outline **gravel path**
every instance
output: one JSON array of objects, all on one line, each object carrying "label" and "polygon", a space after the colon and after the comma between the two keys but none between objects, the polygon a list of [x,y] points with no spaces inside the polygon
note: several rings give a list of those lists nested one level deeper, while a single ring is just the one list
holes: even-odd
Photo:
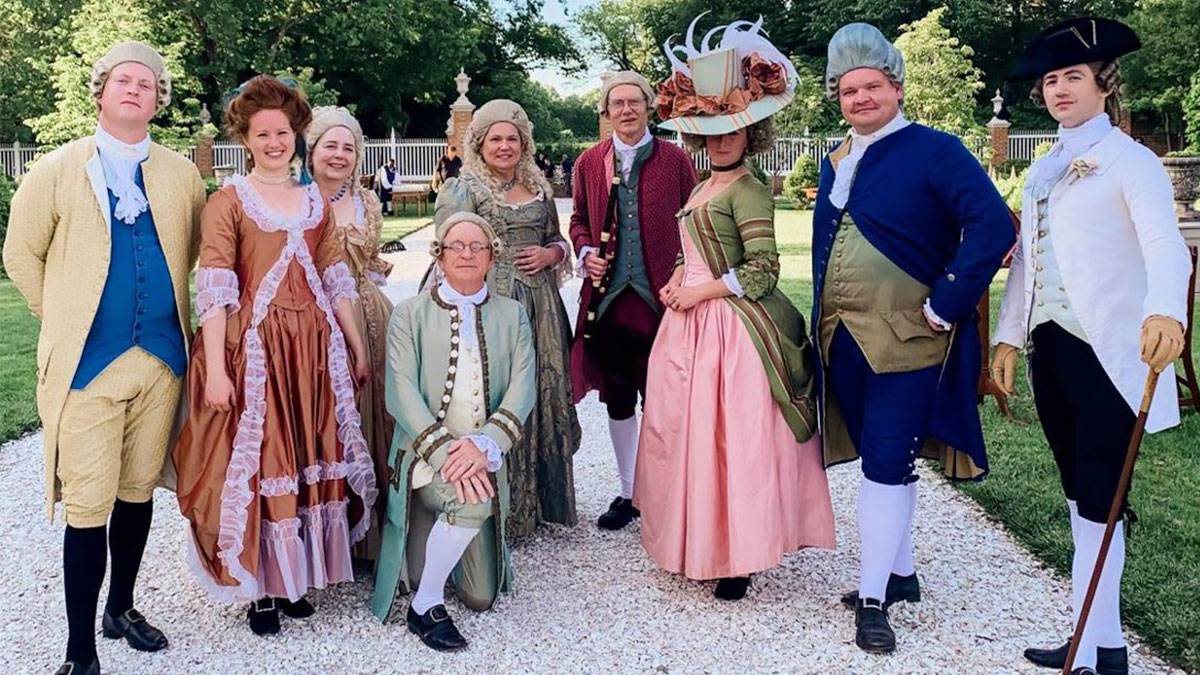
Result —
[{"label": "gravel path", "polygon": [[[100,639],[99,653],[106,672],[309,673],[577,671],[691,672],[778,671],[809,673],[876,672],[880,673],[1039,672],[1020,658],[1023,647],[1061,642],[1069,630],[1069,584],[1044,569],[966,497],[927,472],[921,482],[915,537],[924,602],[892,608],[899,649],[889,657],[866,656],[853,645],[852,614],[837,603],[840,591],[853,587],[858,562],[853,512],[859,475],[856,464],[830,470],[839,541],[838,551],[805,551],[788,557],[781,567],[755,577],[748,598],[735,604],[713,599],[710,584],[692,582],[658,571],[640,548],[637,525],[616,533],[600,532],[592,522],[612,498],[617,474],[607,439],[604,407],[592,395],[578,408],[585,439],[575,461],[580,525],[575,528],[548,527],[514,550],[518,592],[502,598],[492,612],[475,614],[452,601],[449,609],[472,646],[464,653],[444,657],[427,649],[401,625],[381,626],[368,611],[370,575],[363,569],[358,582],[311,594],[319,614],[305,621],[286,620],[280,636],[257,639],[244,624],[244,608],[211,603],[191,578],[182,559],[186,530],[171,492],[156,494],[155,521],[140,578],[137,606],[171,638],[171,648],[156,654],[137,654],[120,643]],[[62,524],[47,525],[42,511],[40,434],[32,434],[0,449],[0,539],[6,546],[0,561],[0,602],[17,618],[0,624],[0,661],[6,673],[51,672],[59,665],[65,641],[61,570]],[[394,298],[410,296],[428,261],[429,229],[408,237],[409,251],[388,256],[397,264],[387,291]],[[1140,647],[1133,656],[1133,673],[1178,673]],[[563,291],[567,299],[577,295],[578,281]],[[956,540],[941,536],[944,532],[962,532]]]}]

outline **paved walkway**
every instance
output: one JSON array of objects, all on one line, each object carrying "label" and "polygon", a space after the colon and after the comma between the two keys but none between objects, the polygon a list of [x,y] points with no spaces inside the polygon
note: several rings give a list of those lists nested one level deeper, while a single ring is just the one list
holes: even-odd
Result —
[{"label": "paved walkway", "polygon": [[[781,567],[755,577],[748,598],[735,604],[714,600],[710,583],[691,582],[656,570],[640,547],[636,525],[614,534],[598,530],[592,521],[614,495],[616,470],[607,439],[605,410],[592,395],[578,408],[585,439],[575,462],[580,524],[576,528],[548,527],[514,551],[518,592],[501,599],[493,611],[477,615],[451,601],[450,610],[472,645],[467,652],[447,657],[427,650],[401,625],[379,625],[367,609],[371,581],[365,571],[358,582],[311,595],[319,614],[305,621],[286,621],[280,636],[257,639],[245,625],[245,606],[226,607],[210,602],[190,577],[183,560],[186,531],[171,492],[156,495],[155,520],[138,591],[138,607],[170,636],[170,650],[148,656],[103,639],[99,647],[103,667],[114,673],[317,673],[438,672],[442,673],[565,672],[715,672],[780,671],[803,673],[1039,673],[1020,657],[1024,646],[1056,644],[1069,632],[1069,584],[1045,570],[969,499],[929,473],[922,479],[914,538],[925,601],[892,609],[899,650],[889,657],[867,656],[853,645],[852,614],[837,603],[840,592],[853,586],[857,565],[854,519],[858,466],[842,466],[829,471],[840,545],[837,551],[805,551],[788,557]],[[42,511],[40,434],[33,434],[0,449],[0,539],[6,546],[0,561],[0,597],[10,619],[0,624],[0,664],[13,673],[51,672],[59,664],[65,639],[61,570],[61,524],[47,525]],[[429,229],[409,236],[409,251],[388,256],[397,264],[387,291],[394,299],[410,296],[428,264]],[[1143,650],[1134,648],[1133,673],[1176,673]],[[562,291],[567,299],[578,295],[578,281]]]}]

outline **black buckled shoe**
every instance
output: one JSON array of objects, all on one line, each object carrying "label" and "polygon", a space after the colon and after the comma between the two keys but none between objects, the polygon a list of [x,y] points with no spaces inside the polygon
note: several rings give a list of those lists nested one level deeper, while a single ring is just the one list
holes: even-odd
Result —
[{"label": "black buckled shoe", "polygon": [[740,600],[745,596],[750,584],[750,576],[743,576],[741,577],[732,577],[719,579],[714,590],[714,596],[719,599],[733,601]]},{"label": "black buckled shoe", "polygon": [[292,602],[286,598],[276,598],[275,603],[281,613],[290,618],[295,619],[304,619],[313,616],[316,611],[314,606],[306,599],[302,597],[298,601]]},{"label": "black buckled shoe", "polygon": [[150,624],[140,612],[132,608],[113,618],[106,610],[102,619],[102,634],[105,638],[112,639],[124,638],[129,646],[138,651],[151,652],[159,651],[168,647],[168,640],[162,631]]},{"label": "black buckled shoe", "polygon": [[412,608],[411,603],[406,616],[406,622],[409,630],[418,636],[425,645],[437,651],[448,652],[458,651],[467,647],[468,643],[455,626],[444,605],[439,604],[433,607],[423,615],[418,615]]},{"label": "black buckled shoe", "polygon": [[889,623],[886,610],[880,601],[869,598],[861,601],[856,605],[856,634],[855,641],[857,646],[868,653],[885,654],[893,652],[895,648],[895,635]]},{"label": "black buckled shoe", "polygon": [[[1097,664],[1095,670],[1100,675],[1128,675],[1128,655],[1127,648],[1108,648],[1100,647],[1097,651]],[[1061,670],[1065,664],[1070,645],[1070,640],[1056,648],[1043,649],[1039,648],[1029,648],[1024,651],[1025,658],[1038,666],[1057,669]]]},{"label": "black buckled shoe", "polygon": [[[903,601],[914,603],[920,602],[921,598],[919,581],[915,572],[907,576],[891,574],[888,579],[883,606],[887,609],[896,602]],[[857,590],[845,593],[841,598],[841,603],[851,610],[856,607],[859,595]]]},{"label": "black buckled shoe", "polygon": [[1072,670],[1072,675],[1098,675],[1097,671],[1090,667],[1084,666]]},{"label": "black buckled shoe", "polygon": [[247,615],[250,628],[257,635],[261,636],[277,634],[280,630],[279,610],[273,598],[258,599],[249,605]]},{"label": "black buckled shoe", "polygon": [[598,518],[597,523],[600,528],[608,530],[620,530],[626,526],[635,519],[640,517],[640,511],[634,507],[631,500],[621,497],[616,497],[607,511]]},{"label": "black buckled shoe", "polygon": [[76,661],[65,661],[59,669],[55,671],[55,675],[101,675],[98,658],[93,658],[90,663],[86,665]]}]

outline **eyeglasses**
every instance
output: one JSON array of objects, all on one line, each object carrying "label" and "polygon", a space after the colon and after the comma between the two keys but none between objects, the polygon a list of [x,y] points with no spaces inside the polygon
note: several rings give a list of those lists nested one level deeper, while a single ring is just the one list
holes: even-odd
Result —
[{"label": "eyeglasses", "polygon": [[491,248],[490,244],[481,242],[472,242],[468,244],[462,241],[454,241],[443,244],[443,248],[457,254],[461,254],[468,248],[472,253],[477,254],[482,252]]},{"label": "eyeglasses", "polygon": [[644,109],[646,106],[646,102],[644,98],[635,98],[637,99],[619,100],[613,100],[611,98],[608,102],[609,109],[622,110],[625,108],[629,108],[634,111],[638,111]]}]

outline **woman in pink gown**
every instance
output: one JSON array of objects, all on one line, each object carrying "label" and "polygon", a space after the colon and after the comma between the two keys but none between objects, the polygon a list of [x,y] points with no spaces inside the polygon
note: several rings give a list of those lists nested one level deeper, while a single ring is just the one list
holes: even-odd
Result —
[{"label": "woman in pink gown", "polygon": [[[745,167],[746,157],[771,145],[771,106],[754,108],[752,92],[778,90],[777,98],[787,99],[793,85],[786,66],[770,62],[764,54],[727,49],[693,57],[691,71],[699,78],[715,69],[705,67],[704,59],[736,57],[746,77],[762,79],[743,89],[753,106],[741,115],[669,118],[688,94],[661,95],[658,102],[666,127],[679,129],[691,150],[707,148],[713,167],[712,177],[697,187],[681,214],[682,261],[660,296],[666,310],[651,355],[635,483],[635,503],[642,513],[642,545],[661,568],[694,579],[718,579],[715,593],[720,599],[741,599],[748,589],[751,574],[778,566],[784,554],[808,547],[832,548],[835,543],[832,510],[816,429],[811,362],[812,352],[800,314],[777,287],[779,264],[774,238],[772,195]],[[678,87],[679,92],[703,91],[706,83],[699,79],[690,87]],[[678,84],[681,72],[667,82]]]}]

